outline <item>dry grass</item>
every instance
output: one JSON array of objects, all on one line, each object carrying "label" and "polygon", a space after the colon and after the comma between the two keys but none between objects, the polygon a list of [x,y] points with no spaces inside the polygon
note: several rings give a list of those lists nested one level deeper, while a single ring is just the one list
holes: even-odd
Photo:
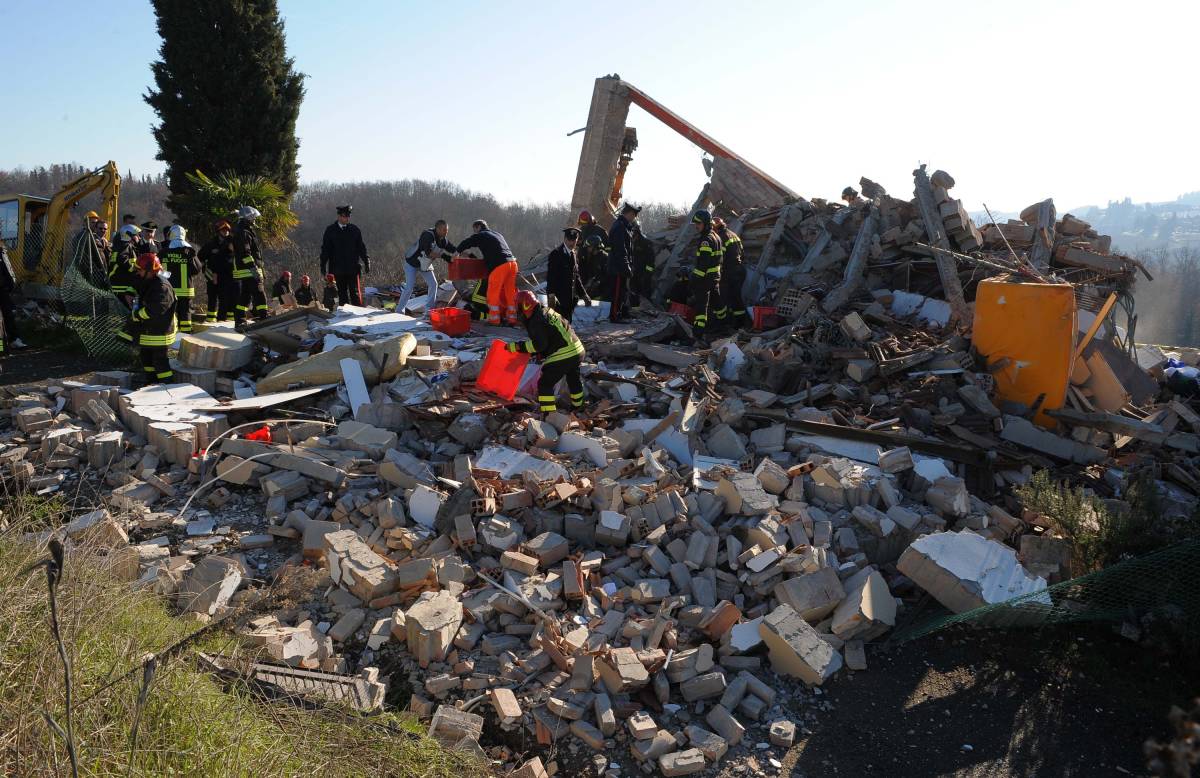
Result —
[{"label": "dry grass", "polygon": [[[311,710],[256,698],[248,686],[229,687],[195,666],[195,650],[238,652],[233,637],[218,630],[159,663],[140,713],[136,746],[130,744],[143,678],[140,668],[147,654],[157,653],[195,631],[196,625],[170,615],[158,598],[115,581],[90,549],[69,550],[57,597],[61,631],[72,666],[74,685],[73,723],[81,775],[283,776],[287,775],[470,776],[484,773],[484,767],[415,734],[416,723],[393,715],[362,717],[345,711]],[[9,515],[10,529],[0,534],[0,775],[70,775],[70,766],[62,738],[53,734],[43,712],[65,726],[63,670],[51,633],[45,571],[25,572],[47,552],[23,542],[14,526],[30,525]]]}]

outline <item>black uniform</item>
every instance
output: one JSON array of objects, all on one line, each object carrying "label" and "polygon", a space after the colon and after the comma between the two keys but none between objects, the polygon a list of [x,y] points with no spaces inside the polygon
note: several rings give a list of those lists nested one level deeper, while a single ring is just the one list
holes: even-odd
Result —
[{"label": "black uniform", "polygon": [[141,305],[132,318],[133,329],[137,332],[137,340],[146,383],[168,383],[174,378],[168,359],[168,349],[173,343],[177,334],[176,319],[176,296],[170,283],[160,275],[156,274],[147,279],[139,278],[138,294]]},{"label": "black uniform", "polygon": [[538,382],[538,401],[541,410],[546,413],[556,411],[557,405],[554,389],[560,380],[566,379],[573,407],[579,410],[584,404],[584,389],[580,372],[581,362],[585,352],[582,343],[567,322],[555,311],[539,304],[524,322],[529,336],[528,340],[516,345],[518,350],[538,355],[541,360],[541,372]]},{"label": "black uniform", "polygon": [[587,296],[580,278],[580,273],[576,251],[568,248],[565,243],[560,245],[549,254],[546,281],[547,292],[554,296],[553,308],[570,324],[578,299]]},{"label": "black uniform", "polygon": [[321,274],[333,273],[335,277],[339,304],[362,305],[361,283],[359,277],[362,271],[370,271],[370,261],[361,232],[355,224],[342,225],[336,222],[327,227],[323,236],[320,257]]},{"label": "black uniform", "polygon": [[607,278],[611,304],[610,313],[610,320],[615,322],[625,319],[628,313],[629,301],[629,285],[633,268],[633,223],[622,214],[614,221],[608,237]]},{"label": "black uniform", "polygon": [[272,289],[272,297],[282,303],[284,295],[292,294],[292,290],[290,284],[290,280],[281,277],[274,282]]},{"label": "black uniform", "polygon": [[18,335],[16,330],[14,306],[12,300],[12,295],[17,287],[17,278],[9,257],[6,247],[0,242],[0,316],[2,316],[3,328],[0,339],[0,353],[4,352],[9,341],[17,339]]},{"label": "black uniform", "polygon": [[718,325],[729,325],[736,328],[745,325],[746,311],[742,296],[742,290],[746,275],[742,259],[742,243],[740,237],[726,226],[715,232],[721,243],[723,253],[719,285],[720,305],[715,314]]},{"label": "black uniform", "polygon": [[472,319],[480,321],[487,321],[489,313],[489,308],[487,299],[488,277],[486,276],[481,279],[477,280],[472,290],[470,299],[468,303],[468,309],[471,313]]},{"label": "black uniform", "polygon": [[582,227],[579,242],[579,255],[580,277],[585,288],[591,296],[607,295],[605,287],[607,270],[608,246],[608,233],[598,224],[593,222]]},{"label": "black uniform", "polygon": [[192,332],[191,311],[191,302],[195,295],[195,287],[196,279],[202,272],[201,262],[195,249],[186,244],[177,248],[167,247],[160,258],[165,270],[170,271],[172,288],[177,301],[175,311],[180,331],[186,334]]},{"label": "black uniform", "polygon": [[640,225],[635,224],[633,235],[633,291],[637,296],[649,298],[653,295],[652,281],[655,268],[655,252],[653,244],[642,232]]},{"label": "black uniform", "polygon": [[691,306],[695,314],[693,326],[697,336],[704,335],[708,325],[708,315],[710,306],[716,298],[719,289],[721,268],[721,242],[709,225],[707,231],[700,238],[693,267],[691,284],[692,296]]},{"label": "black uniform", "polygon": [[294,291],[294,297],[298,305],[308,305],[315,301],[315,295],[311,285],[302,285]]},{"label": "black uniform", "polygon": [[132,308],[132,301],[135,294],[136,273],[134,269],[137,244],[135,240],[125,240],[119,232],[118,238],[111,244],[108,259],[108,279],[110,290],[128,307]]},{"label": "black uniform", "polygon": [[238,281],[234,279],[234,251],[232,235],[228,237],[218,235],[202,246],[199,253],[206,281],[207,306],[206,317],[208,322],[229,321],[234,312],[239,290]]},{"label": "black uniform", "polygon": [[266,301],[261,252],[252,224],[248,220],[240,219],[232,232],[232,240],[234,262],[232,275],[239,285],[238,303],[235,307],[235,322],[240,325],[253,310],[255,317],[265,316],[268,310]]}]

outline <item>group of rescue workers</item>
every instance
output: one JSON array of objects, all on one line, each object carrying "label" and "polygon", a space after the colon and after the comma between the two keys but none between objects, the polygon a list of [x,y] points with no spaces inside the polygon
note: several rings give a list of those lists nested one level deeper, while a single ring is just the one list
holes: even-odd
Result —
[{"label": "group of rescue workers", "polygon": [[[549,253],[546,283],[548,305],[542,305],[530,290],[517,291],[517,261],[504,236],[480,219],[472,223],[472,233],[456,245],[448,240],[449,226],[443,219],[423,231],[404,254],[405,285],[396,310],[405,311],[419,274],[432,296],[438,287],[433,261],[470,258],[483,263],[484,271],[472,290],[467,304],[473,318],[494,325],[524,326],[528,339],[507,344],[508,351],[535,354],[541,363],[537,402],[543,411],[555,410],[555,386],[565,379],[573,408],[583,407],[584,391],[580,370],[585,350],[571,325],[577,303],[607,298],[612,322],[625,321],[636,299],[651,296],[656,251],[638,223],[639,207],[626,203],[607,232],[586,209],[579,213],[576,226],[564,227],[562,243]],[[205,315],[208,322],[233,320],[237,326],[268,313],[262,254],[254,225],[261,213],[246,205],[214,225],[214,237],[197,249],[187,242],[187,232],[179,223],[169,226],[161,243],[153,220],[137,225],[135,216],[126,214],[111,243],[107,240],[108,226],[92,211],[84,233],[94,241],[89,273],[96,284],[105,284],[133,312],[120,336],[137,346],[147,382],[166,382],[174,378],[167,354],[178,333],[192,332],[192,304],[200,277],[204,279],[207,300]],[[691,220],[699,237],[692,267],[678,276],[668,298],[691,309],[695,339],[702,340],[721,328],[742,326],[746,314],[740,290],[744,281],[741,240],[720,218],[698,209]],[[319,265],[326,284],[320,302],[331,310],[342,304],[363,305],[362,276],[370,272],[370,260],[360,228],[351,222],[352,205],[337,206],[337,219],[324,230]],[[300,306],[317,301],[309,275],[301,275],[299,288],[291,288],[292,272],[284,270],[271,288],[271,297],[283,302],[289,295]]]}]

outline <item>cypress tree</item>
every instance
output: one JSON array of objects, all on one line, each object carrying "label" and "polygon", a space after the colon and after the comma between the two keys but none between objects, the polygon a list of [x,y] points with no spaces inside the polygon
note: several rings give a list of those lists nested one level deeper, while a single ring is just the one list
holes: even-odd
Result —
[{"label": "cypress tree", "polygon": [[289,200],[298,187],[296,121],[304,94],[303,74],[296,72],[285,48],[284,29],[275,0],[152,0],[161,41],[160,60],[152,64],[155,86],[144,97],[161,121],[152,131],[160,149],[156,157],[166,163],[169,190],[168,206],[186,226],[207,228],[206,219],[188,200],[195,187],[186,175],[200,171],[209,176],[263,177],[277,184]]}]

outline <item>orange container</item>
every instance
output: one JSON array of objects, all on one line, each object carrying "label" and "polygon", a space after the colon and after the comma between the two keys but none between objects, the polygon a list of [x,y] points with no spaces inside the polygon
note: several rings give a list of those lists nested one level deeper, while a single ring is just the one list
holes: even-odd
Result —
[{"label": "orange container", "polygon": [[1044,398],[1034,422],[1043,427],[1054,428],[1057,422],[1044,411],[1060,409],[1064,405],[1072,367],[1073,351],[1077,334],[1074,288],[1068,284],[1018,283],[986,278],[977,285],[972,342],[992,370],[998,398],[1032,406],[1042,394]]},{"label": "orange container", "polygon": [[513,400],[531,355],[522,352],[512,353],[507,351],[505,341],[498,339],[494,339],[476,381],[477,389],[495,394],[505,400]]},{"label": "orange container", "polygon": [[467,310],[451,307],[433,308],[430,312],[431,323],[434,329],[450,336],[462,336],[470,331],[470,314]]},{"label": "orange container", "polygon": [[454,281],[484,279],[487,275],[485,260],[466,257],[453,258],[449,263],[448,279]]}]

